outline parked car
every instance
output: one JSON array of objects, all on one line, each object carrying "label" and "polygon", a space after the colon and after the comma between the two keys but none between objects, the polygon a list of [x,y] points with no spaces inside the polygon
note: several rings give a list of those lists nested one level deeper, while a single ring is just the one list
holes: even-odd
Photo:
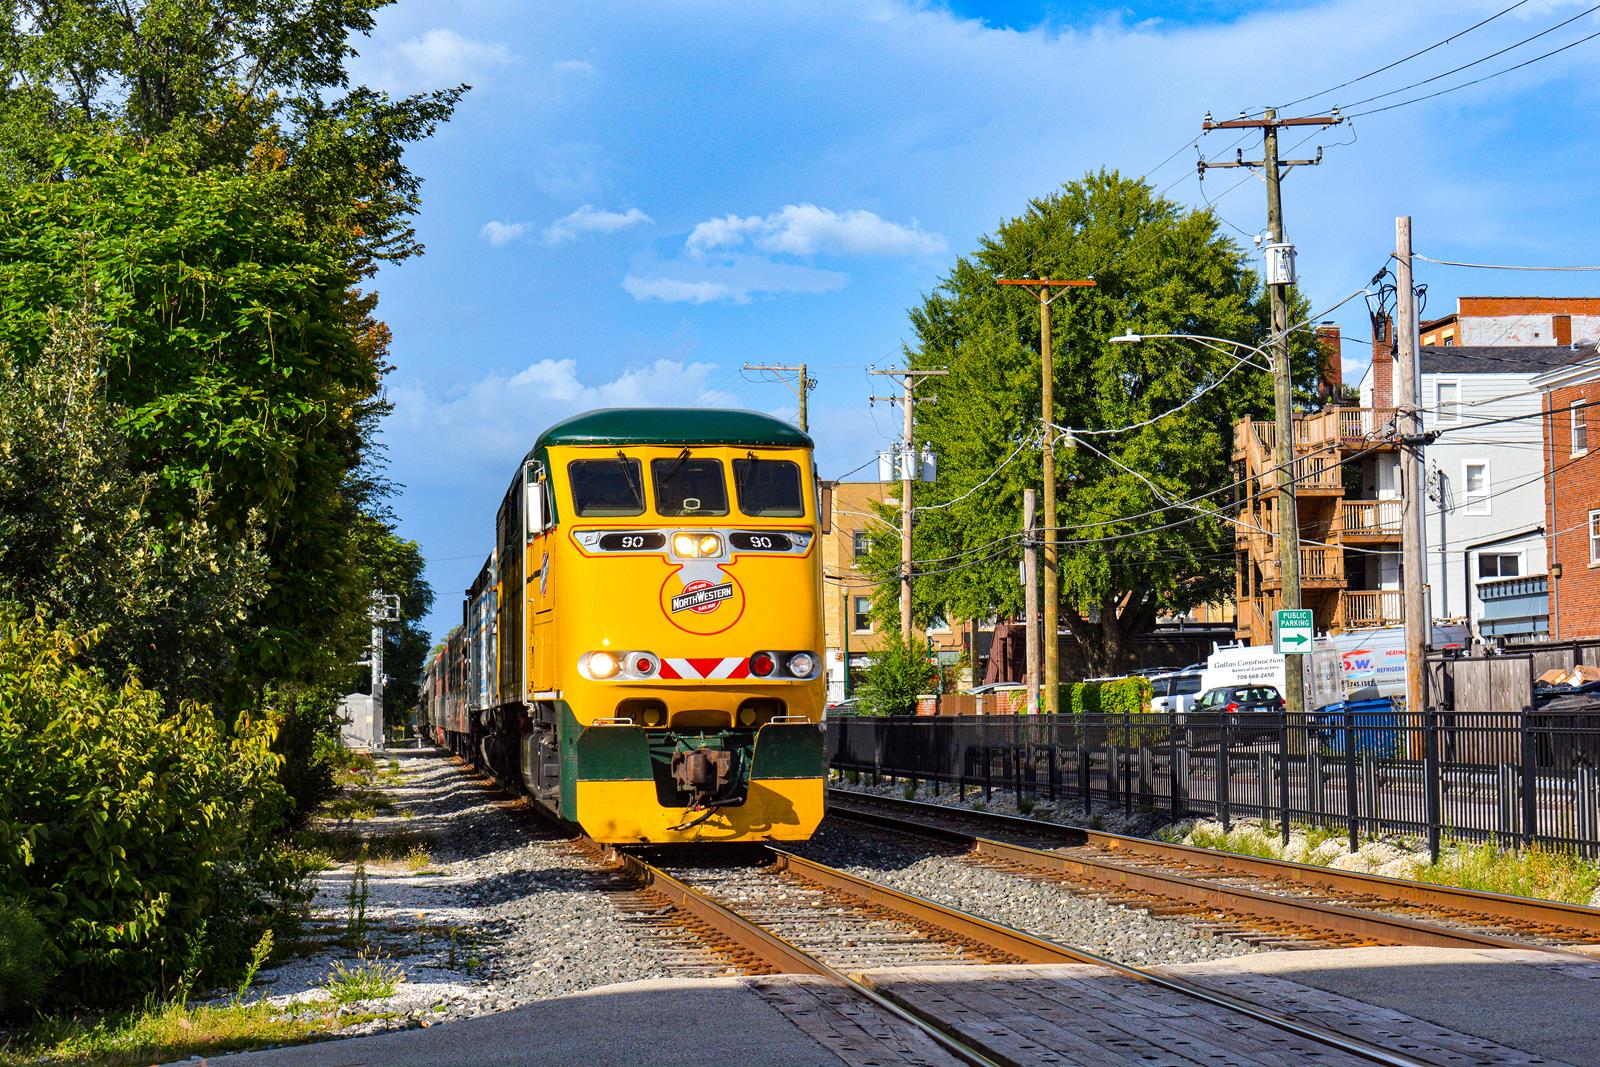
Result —
[{"label": "parked car", "polygon": [[1196,701],[1189,715],[1190,725],[1221,725],[1225,722],[1234,728],[1232,738],[1246,742],[1264,737],[1273,738],[1277,736],[1286,704],[1279,691],[1274,686],[1228,686],[1206,690]]},{"label": "parked car", "polygon": [[1152,694],[1151,711],[1164,713],[1184,713],[1190,711],[1202,689],[1200,671],[1178,671],[1151,677]]},{"label": "parked car", "polygon": [[854,697],[826,703],[824,709],[824,716],[828,718],[839,716],[855,715],[860,713],[859,702]]}]

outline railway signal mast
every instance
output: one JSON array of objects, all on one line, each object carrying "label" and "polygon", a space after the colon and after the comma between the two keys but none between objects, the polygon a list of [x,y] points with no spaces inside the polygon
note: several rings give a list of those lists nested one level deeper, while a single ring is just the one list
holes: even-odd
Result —
[{"label": "railway signal mast", "polygon": [[[1267,190],[1268,242],[1265,248],[1272,326],[1270,345],[1275,404],[1275,423],[1273,461],[1277,491],[1276,511],[1281,583],[1281,609],[1301,609],[1299,544],[1300,540],[1297,506],[1291,370],[1289,354],[1287,288],[1294,283],[1294,246],[1285,242],[1280,185],[1282,176],[1295,166],[1319,165],[1323,156],[1320,147],[1314,159],[1279,160],[1278,134],[1281,128],[1299,126],[1331,126],[1344,122],[1337,112],[1326,116],[1279,118],[1276,109],[1268,108],[1260,118],[1240,118],[1215,123],[1208,112],[1202,129],[1261,129],[1263,136],[1263,159],[1244,160],[1242,148],[1233,162],[1213,163],[1201,159],[1197,164],[1201,180],[1210,168],[1262,168]],[[1288,656],[1285,665],[1286,712],[1299,715],[1306,710],[1303,661],[1301,656]]]}]

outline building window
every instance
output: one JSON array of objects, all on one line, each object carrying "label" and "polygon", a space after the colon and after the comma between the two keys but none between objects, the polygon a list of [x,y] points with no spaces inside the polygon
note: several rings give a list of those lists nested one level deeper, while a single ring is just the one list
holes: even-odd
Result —
[{"label": "building window", "polygon": [[852,544],[853,558],[859,560],[866,556],[868,551],[868,536],[866,530],[855,530],[852,535]]},{"label": "building window", "polygon": [[1437,381],[1435,385],[1435,406],[1437,421],[1441,423],[1454,423],[1460,420],[1459,405],[1460,401],[1459,390],[1459,383],[1454,381]]},{"label": "building window", "polygon": [[927,627],[927,632],[931,634],[947,634],[951,632],[950,624],[942,614],[933,617],[930,621]]},{"label": "building window", "polygon": [[853,597],[853,628],[855,632],[862,633],[872,632],[872,625],[870,616],[871,608],[871,598],[864,596]]},{"label": "building window", "polygon": [[1571,428],[1571,455],[1576,456],[1585,454],[1587,450],[1587,417],[1585,400],[1574,400],[1570,406]]},{"label": "building window", "polygon": [[1473,515],[1486,515],[1491,513],[1491,485],[1489,464],[1485,462],[1474,462],[1470,461],[1463,464],[1464,507],[1465,513]]},{"label": "building window", "polygon": [[1591,563],[1600,563],[1600,510],[1589,512],[1589,532]]},{"label": "building window", "polygon": [[1478,577],[1485,580],[1504,578],[1512,578],[1521,576],[1521,553],[1481,553],[1478,558]]}]

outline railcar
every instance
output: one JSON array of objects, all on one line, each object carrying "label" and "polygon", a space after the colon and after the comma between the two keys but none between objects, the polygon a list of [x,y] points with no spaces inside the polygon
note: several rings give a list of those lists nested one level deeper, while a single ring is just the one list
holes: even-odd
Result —
[{"label": "railcar", "polygon": [[824,765],[819,491],[809,437],[779,419],[743,411],[650,408],[595,410],[545,430],[519,466],[497,512],[492,552],[464,598],[459,647],[450,642],[428,671],[446,690],[436,709],[444,743],[597,840],[618,844],[807,839],[824,814]]}]

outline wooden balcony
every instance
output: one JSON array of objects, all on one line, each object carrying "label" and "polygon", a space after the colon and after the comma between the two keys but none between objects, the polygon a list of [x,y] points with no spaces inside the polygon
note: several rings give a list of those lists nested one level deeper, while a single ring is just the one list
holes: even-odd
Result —
[{"label": "wooden balcony", "polygon": [[[1302,456],[1295,460],[1292,468],[1295,491],[1301,495],[1333,495],[1342,494],[1344,490],[1344,476],[1343,469],[1336,452],[1325,451]],[[1269,465],[1260,473],[1262,492],[1277,491],[1280,472]]]},{"label": "wooden balcony", "polygon": [[[1302,546],[1299,551],[1300,579],[1302,587],[1328,588],[1342,586],[1345,580],[1342,550],[1336,547],[1316,546]],[[1262,582],[1270,586],[1281,586],[1281,569],[1278,554],[1274,551],[1259,558]]]},{"label": "wooden balcony", "polygon": [[[1387,432],[1395,420],[1395,408],[1331,407],[1316,413],[1297,416],[1294,421],[1295,449],[1301,452],[1332,448],[1350,449],[1392,446]],[[1275,426],[1271,419],[1246,418],[1235,425],[1234,452],[1236,459],[1245,459],[1253,443],[1259,456],[1269,459],[1262,466],[1269,466],[1275,439]]]},{"label": "wooden balcony", "polygon": [[1346,590],[1340,598],[1338,625],[1348,629],[1368,628],[1403,624],[1403,590]]},{"label": "wooden balcony", "polygon": [[1377,500],[1347,500],[1341,502],[1339,515],[1341,540],[1371,542],[1376,541],[1385,542],[1400,539],[1402,532],[1403,503],[1400,499]]}]

